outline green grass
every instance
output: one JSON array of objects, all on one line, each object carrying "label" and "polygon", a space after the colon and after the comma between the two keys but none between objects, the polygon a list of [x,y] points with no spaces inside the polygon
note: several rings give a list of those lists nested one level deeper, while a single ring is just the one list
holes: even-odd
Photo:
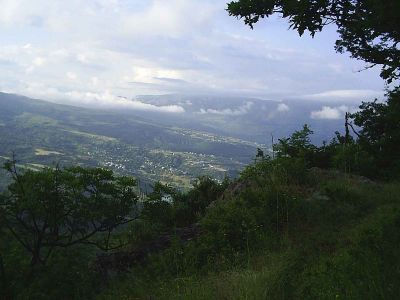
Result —
[{"label": "green grass", "polygon": [[[322,192],[330,198],[324,203],[323,197],[305,198],[309,210],[305,212],[309,219],[282,236],[278,246],[271,247],[265,246],[244,253],[239,264],[228,264],[220,270],[213,271],[211,267],[206,267],[209,271],[195,271],[177,266],[177,271],[165,272],[159,262],[143,268],[134,269],[130,275],[119,277],[111,282],[110,287],[101,294],[97,299],[394,299],[400,288],[400,189],[399,183],[368,185],[344,179],[339,179],[322,183]],[[164,254],[166,259],[171,256]]]},{"label": "green grass", "polygon": [[251,262],[252,268],[233,270],[216,273],[211,273],[206,276],[192,276],[172,278],[168,280],[160,280],[148,274],[145,280],[138,280],[135,275],[121,281],[118,280],[113,283],[113,288],[102,295],[98,299],[200,299],[264,299],[268,291],[268,286],[266,283],[270,282],[277,272],[282,269],[291,255],[289,251],[285,251],[281,253],[267,254],[261,256],[253,257]]}]

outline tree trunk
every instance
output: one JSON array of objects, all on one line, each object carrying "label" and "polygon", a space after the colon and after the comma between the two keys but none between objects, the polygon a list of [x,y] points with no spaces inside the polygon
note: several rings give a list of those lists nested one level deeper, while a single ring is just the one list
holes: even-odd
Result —
[{"label": "tree trunk", "polygon": [[32,254],[31,262],[30,263],[30,267],[28,275],[28,282],[31,283],[33,279],[36,272],[38,266],[41,262],[40,257],[40,252],[37,250],[35,250]]}]

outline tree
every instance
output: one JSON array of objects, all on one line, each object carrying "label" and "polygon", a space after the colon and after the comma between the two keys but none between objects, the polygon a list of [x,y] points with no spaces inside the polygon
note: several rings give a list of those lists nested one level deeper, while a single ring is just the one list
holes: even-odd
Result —
[{"label": "tree", "polygon": [[[60,169],[45,168],[37,172],[29,170],[22,172],[18,171],[15,160],[6,163],[5,168],[11,175],[13,180],[5,194],[0,197],[0,221],[17,241],[29,252],[31,259],[31,272],[39,264],[45,264],[55,248],[60,247],[64,248],[79,244],[94,245],[101,249],[106,250],[110,248],[110,235],[115,228],[134,219],[132,212],[133,205],[137,199],[134,190],[136,184],[135,180],[129,177],[116,177],[111,170],[96,168],[92,169],[79,167]],[[103,238],[98,240],[98,233],[104,233]]]},{"label": "tree", "polygon": [[188,212],[192,220],[195,220],[204,215],[207,207],[214,201],[221,197],[223,193],[227,187],[230,183],[229,178],[225,178],[223,182],[220,183],[208,176],[200,176],[193,186],[193,189],[188,192],[186,201],[188,206],[189,212]]},{"label": "tree", "polygon": [[395,0],[271,0],[237,0],[229,3],[227,9],[230,15],[243,18],[245,23],[251,27],[261,19],[276,13],[280,14],[289,20],[290,28],[297,30],[300,36],[307,30],[313,36],[329,24],[336,24],[338,28],[339,38],[336,42],[335,49],[341,53],[348,50],[352,57],[367,62],[371,66],[382,65],[381,77],[389,83],[400,78],[400,1]]},{"label": "tree", "polygon": [[296,131],[288,138],[283,138],[278,140],[278,143],[274,145],[274,150],[277,154],[278,157],[305,157],[309,153],[315,151],[315,146],[312,145],[310,138],[310,136],[313,132],[306,123],[304,124],[302,130]]},{"label": "tree", "polygon": [[160,182],[156,182],[153,187],[153,191],[147,197],[147,201],[145,201],[142,213],[143,218],[147,219],[149,223],[154,224],[160,225],[163,227],[169,227],[173,225],[174,221],[174,215],[173,204],[163,200],[163,196],[167,195],[171,196],[174,202],[179,196],[178,192],[171,186]]},{"label": "tree", "polygon": [[361,128],[359,135],[359,143],[365,150],[376,158],[380,170],[385,169],[390,169],[394,171],[400,172],[400,88],[397,88],[387,93],[387,103],[381,103],[376,100],[372,102],[363,102],[360,108],[361,110],[351,115],[355,124]]}]

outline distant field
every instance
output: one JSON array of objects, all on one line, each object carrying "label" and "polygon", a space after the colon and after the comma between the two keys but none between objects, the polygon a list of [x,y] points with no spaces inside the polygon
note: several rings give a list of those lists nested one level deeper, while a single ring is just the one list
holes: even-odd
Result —
[{"label": "distant field", "polygon": [[36,148],[38,149],[35,149],[35,155],[40,156],[57,155],[64,155],[63,153],[55,151],[45,150],[40,148]]},{"label": "distant field", "polygon": [[[118,173],[138,177],[146,186],[155,181],[160,181],[188,189],[192,180],[198,176],[206,175],[222,180],[226,175],[233,176],[255,155],[258,144],[239,139],[186,128],[164,126],[151,121],[131,116],[60,105],[13,95],[0,93],[0,156],[4,162],[14,153],[21,167],[35,169],[58,164],[62,166],[79,165],[94,167],[104,167],[112,169]],[[3,177],[0,183],[2,189],[8,181]]]}]

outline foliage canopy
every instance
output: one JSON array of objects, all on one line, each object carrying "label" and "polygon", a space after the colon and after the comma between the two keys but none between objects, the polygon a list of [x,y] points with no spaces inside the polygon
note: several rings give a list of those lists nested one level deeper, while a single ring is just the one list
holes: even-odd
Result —
[{"label": "foliage canopy", "polygon": [[383,170],[388,169],[392,176],[400,173],[400,89],[397,88],[387,94],[387,103],[381,103],[376,100],[372,102],[363,102],[360,108],[361,110],[351,115],[355,124],[361,128],[359,136],[359,142],[362,147],[378,160],[378,169]]},{"label": "foliage canopy", "polygon": [[[106,250],[110,247],[110,234],[118,226],[128,222],[134,218],[134,214],[131,214],[133,205],[136,201],[135,188],[136,183],[134,179],[127,177],[115,177],[112,171],[99,168],[93,169],[74,167],[62,169],[58,168],[46,168],[38,172],[28,170],[22,173],[18,171],[15,160],[5,164],[5,168],[13,178],[13,182],[8,188],[8,192],[0,197],[0,220],[16,239],[31,255],[31,268],[40,263],[44,265],[56,247],[67,247],[79,244],[90,244]],[[106,233],[105,239],[101,240],[96,239],[98,233]]]}]

